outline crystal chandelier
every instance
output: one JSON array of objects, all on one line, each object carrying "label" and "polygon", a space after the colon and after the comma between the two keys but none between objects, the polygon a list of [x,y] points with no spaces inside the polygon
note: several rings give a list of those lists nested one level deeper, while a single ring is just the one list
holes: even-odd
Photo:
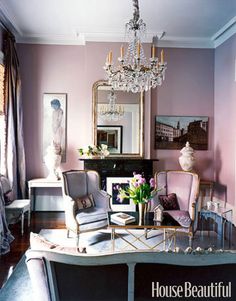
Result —
[{"label": "crystal chandelier", "polygon": [[155,46],[152,44],[152,55],[148,62],[144,54],[143,48],[141,43],[141,39],[146,31],[146,25],[140,17],[138,0],[133,0],[134,10],[133,17],[126,25],[126,29],[129,39],[127,52],[124,57],[124,47],[121,45],[119,61],[120,63],[116,68],[112,62],[112,51],[109,52],[104,68],[106,73],[109,84],[115,89],[121,89],[129,92],[130,91],[134,93],[146,91],[159,85],[161,85],[165,77],[166,63],[164,60],[164,53],[162,49],[161,53],[161,57],[160,61],[155,55]]},{"label": "crystal chandelier", "polygon": [[105,120],[110,120],[108,121],[114,120],[112,121],[117,121],[123,118],[124,114],[124,108],[122,105],[118,105],[115,103],[116,99],[116,96],[114,92],[114,89],[112,88],[110,93],[108,95],[108,104],[102,104],[99,110],[99,115]]}]

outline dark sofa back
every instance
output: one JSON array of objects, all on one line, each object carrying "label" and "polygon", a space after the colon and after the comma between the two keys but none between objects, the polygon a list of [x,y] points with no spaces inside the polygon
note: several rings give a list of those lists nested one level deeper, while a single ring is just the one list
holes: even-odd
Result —
[{"label": "dark sofa back", "polygon": [[106,265],[93,266],[75,265],[70,265],[62,263],[52,262],[56,285],[57,283],[58,300],[65,301],[76,300],[91,301],[100,300],[109,301],[128,300],[128,267],[126,264]]},{"label": "dark sofa back", "polygon": [[[36,251],[30,250],[26,252],[27,260],[27,265],[35,292],[37,295],[37,300],[96,301],[102,300],[113,301],[127,301],[171,300],[170,295],[177,300],[220,300],[231,301],[236,300],[236,252],[230,252],[203,254],[201,253],[187,254],[158,252],[136,252],[108,254],[92,256],[87,254],[71,255],[63,254],[50,251]],[[204,295],[201,299],[201,292],[209,291],[212,293],[207,297]],[[179,298],[175,298],[179,292]],[[226,295],[222,300],[222,294]],[[213,294],[219,294],[214,297]]]}]

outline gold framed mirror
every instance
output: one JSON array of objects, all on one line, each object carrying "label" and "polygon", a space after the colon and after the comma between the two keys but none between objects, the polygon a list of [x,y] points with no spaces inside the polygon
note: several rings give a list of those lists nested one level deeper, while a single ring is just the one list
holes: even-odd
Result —
[{"label": "gold framed mirror", "polygon": [[144,153],[144,97],[143,93],[135,93],[118,90],[113,90],[107,81],[100,80],[94,83],[93,88],[93,109],[92,107],[93,115],[93,144],[96,145],[106,144],[110,153],[109,156],[116,157],[143,157]]}]

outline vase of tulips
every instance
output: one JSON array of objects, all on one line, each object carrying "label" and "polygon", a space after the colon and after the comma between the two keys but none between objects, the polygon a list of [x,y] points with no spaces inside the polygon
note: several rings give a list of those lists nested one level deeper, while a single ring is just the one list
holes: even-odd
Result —
[{"label": "vase of tulips", "polygon": [[129,181],[129,187],[125,188],[126,189],[119,188],[118,199],[122,202],[125,198],[129,198],[130,199],[138,206],[139,214],[139,225],[142,225],[144,222],[145,215],[147,211],[147,207],[149,202],[156,194],[160,189],[156,188],[155,186],[155,182],[154,178],[151,178],[148,183],[147,181],[143,175],[134,173],[134,174],[133,178]]}]

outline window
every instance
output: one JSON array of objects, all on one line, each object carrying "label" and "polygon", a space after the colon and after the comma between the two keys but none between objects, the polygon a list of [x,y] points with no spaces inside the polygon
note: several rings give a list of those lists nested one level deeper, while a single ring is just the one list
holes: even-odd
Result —
[{"label": "window", "polygon": [[6,133],[6,122],[4,104],[4,73],[5,69],[3,64],[0,64],[0,172],[1,174],[5,174],[5,151]]}]

